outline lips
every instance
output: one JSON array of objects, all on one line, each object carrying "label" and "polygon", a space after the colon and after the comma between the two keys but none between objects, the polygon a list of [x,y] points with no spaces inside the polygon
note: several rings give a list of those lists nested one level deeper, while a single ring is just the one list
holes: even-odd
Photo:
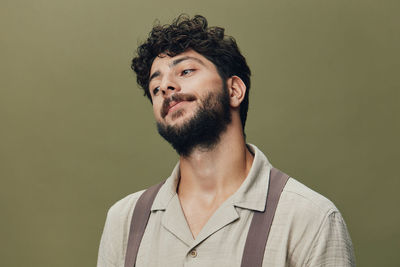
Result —
[{"label": "lips", "polygon": [[163,119],[167,114],[168,114],[171,109],[175,109],[173,108],[178,105],[182,102],[190,102],[196,100],[196,98],[194,95],[190,94],[187,94],[177,93],[173,95],[172,94],[171,98],[165,100],[162,106],[161,111],[161,115]]},{"label": "lips", "polygon": [[171,101],[168,107],[167,112],[167,113],[175,106],[182,102],[185,102],[183,101]]}]

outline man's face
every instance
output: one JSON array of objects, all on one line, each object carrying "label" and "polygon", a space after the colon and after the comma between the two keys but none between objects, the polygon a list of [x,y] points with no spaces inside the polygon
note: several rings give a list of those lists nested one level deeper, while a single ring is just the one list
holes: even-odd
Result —
[{"label": "man's face", "polygon": [[[153,111],[157,121],[170,125],[180,125],[188,118],[192,117],[199,104],[209,91],[218,91],[222,86],[222,81],[214,64],[203,56],[193,50],[189,50],[174,57],[169,57],[164,54],[154,59],[150,72],[150,76],[149,89],[153,103]],[[173,101],[173,97],[179,96],[183,96],[179,100]]]},{"label": "man's face", "polygon": [[195,147],[210,148],[214,146],[219,140],[220,134],[224,131],[231,120],[229,97],[225,82],[223,82],[214,64],[203,56],[194,51],[190,50],[173,57],[162,55],[154,60],[150,73],[150,79],[149,88],[153,103],[153,110],[157,123],[157,127],[159,132],[177,151],[181,155],[187,156]]}]

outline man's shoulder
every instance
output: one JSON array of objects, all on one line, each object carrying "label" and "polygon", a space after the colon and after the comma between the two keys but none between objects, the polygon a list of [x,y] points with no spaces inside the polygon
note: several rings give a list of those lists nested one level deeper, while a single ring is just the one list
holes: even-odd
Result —
[{"label": "man's shoulder", "polygon": [[111,206],[108,211],[106,221],[101,240],[100,245],[98,259],[98,266],[123,266],[124,252],[126,249],[127,237],[129,232],[130,222],[136,202],[145,190],[142,190],[131,194],[121,199]]},{"label": "man's shoulder", "polygon": [[137,201],[142,194],[147,190],[145,188],[144,190],[138,191],[130,194],[121,199],[116,202],[109,208],[107,216],[109,219],[112,218],[118,218],[120,219],[130,215],[132,213]]},{"label": "man's shoulder", "polygon": [[290,178],[287,183],[281,195],[274,219],[274,222],[271,240],[274,240],[277,244],[281,243],[289,252],[289,256],[293,261],[300,262],[302,266],[319,266],[325,263],[330,266],[354,266],[354,258],[351,241],[346,225],[339,211],[332,201],[293,178]]},{"label": "man's shoulder", "polygon": [[312,243],[316,241],[321,234],[332,231],[334,232],[339,229],[345,229],[345,225],[340,213],[332,201],[301,183],[294,178],[290,178],[287,183],[282,193],[277,207],[275,224],[277,224],[284,235],[290,236],[293,243],[300,242],[303,244],[305,251],[311,249]]},{"label": "man's shoulder", "polygon": [[323,218],[333,213],[339,212],[337,208],[332,201],[293,178],[290,178],[287,183],[282,193],[281,199],[283,206],[284,206],[291,211],[301,216],[318,217]]}]

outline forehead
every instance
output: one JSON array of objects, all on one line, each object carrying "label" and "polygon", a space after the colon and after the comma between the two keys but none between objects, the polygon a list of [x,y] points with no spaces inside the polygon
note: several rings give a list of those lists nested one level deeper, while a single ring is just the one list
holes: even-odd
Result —
[{"label": "forehead", "polygon": [[[161,69],[165,68],[166,67],[171,68],[174,66],[180,64],[179,59],[186,59],[183,61],[190,62],[196,62],[204,66],[205,67],[216,70],[216,68],[214,64],[205,57],[195,51],[191,50],[189,50],[172,57],[171,57],[164,53],[161,54],[155,58],[152,64],[150,71],[150,75],[156,71],[162,71]],[[174,64],[174,62],[179,62],[178,64]]]}]

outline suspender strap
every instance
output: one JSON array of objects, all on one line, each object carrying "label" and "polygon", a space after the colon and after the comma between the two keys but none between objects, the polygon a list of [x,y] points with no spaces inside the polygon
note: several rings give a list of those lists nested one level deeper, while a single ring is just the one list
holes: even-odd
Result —
[{"label": "suspender strap", "polygon": [[131,221],[128,241],[126,254],[125,261],[125,267],[134,267],[135,265],[137,255],[140,244],[146,227],[151,213],[151,207],[156,196],[164,181],[147,189],[139,198],[134,209]]},{"label": "suspender strap", "polygon": [[[241,266],[244,267],[261,267],[264,255],[265,248],[275,212],[281,193],[289,177],[289,176],[274,168],[272,168],[270,174],[269,184],[265,210],[262,212],[255,212],[253,217],[247,237],[243,254]],[[162,182],[149,188],[141,195],[137,202],[132,216],[128,240],[125,262],[125,267],[134,267],[136,260],[139,247],[145,230],[151,213],[151,206],[159,190],[164,182]]]},{"label": "suspender strap", "polygon": [[273,219],[280,196],[286,183],[289,178],[289,176],[275,168],[272,168],[270,174],[269,184],[265,210],[262,212],[255,212],[253,217],[247,237],[241,263],[241,267],[261,267],[262,265],[266,245]]}]

